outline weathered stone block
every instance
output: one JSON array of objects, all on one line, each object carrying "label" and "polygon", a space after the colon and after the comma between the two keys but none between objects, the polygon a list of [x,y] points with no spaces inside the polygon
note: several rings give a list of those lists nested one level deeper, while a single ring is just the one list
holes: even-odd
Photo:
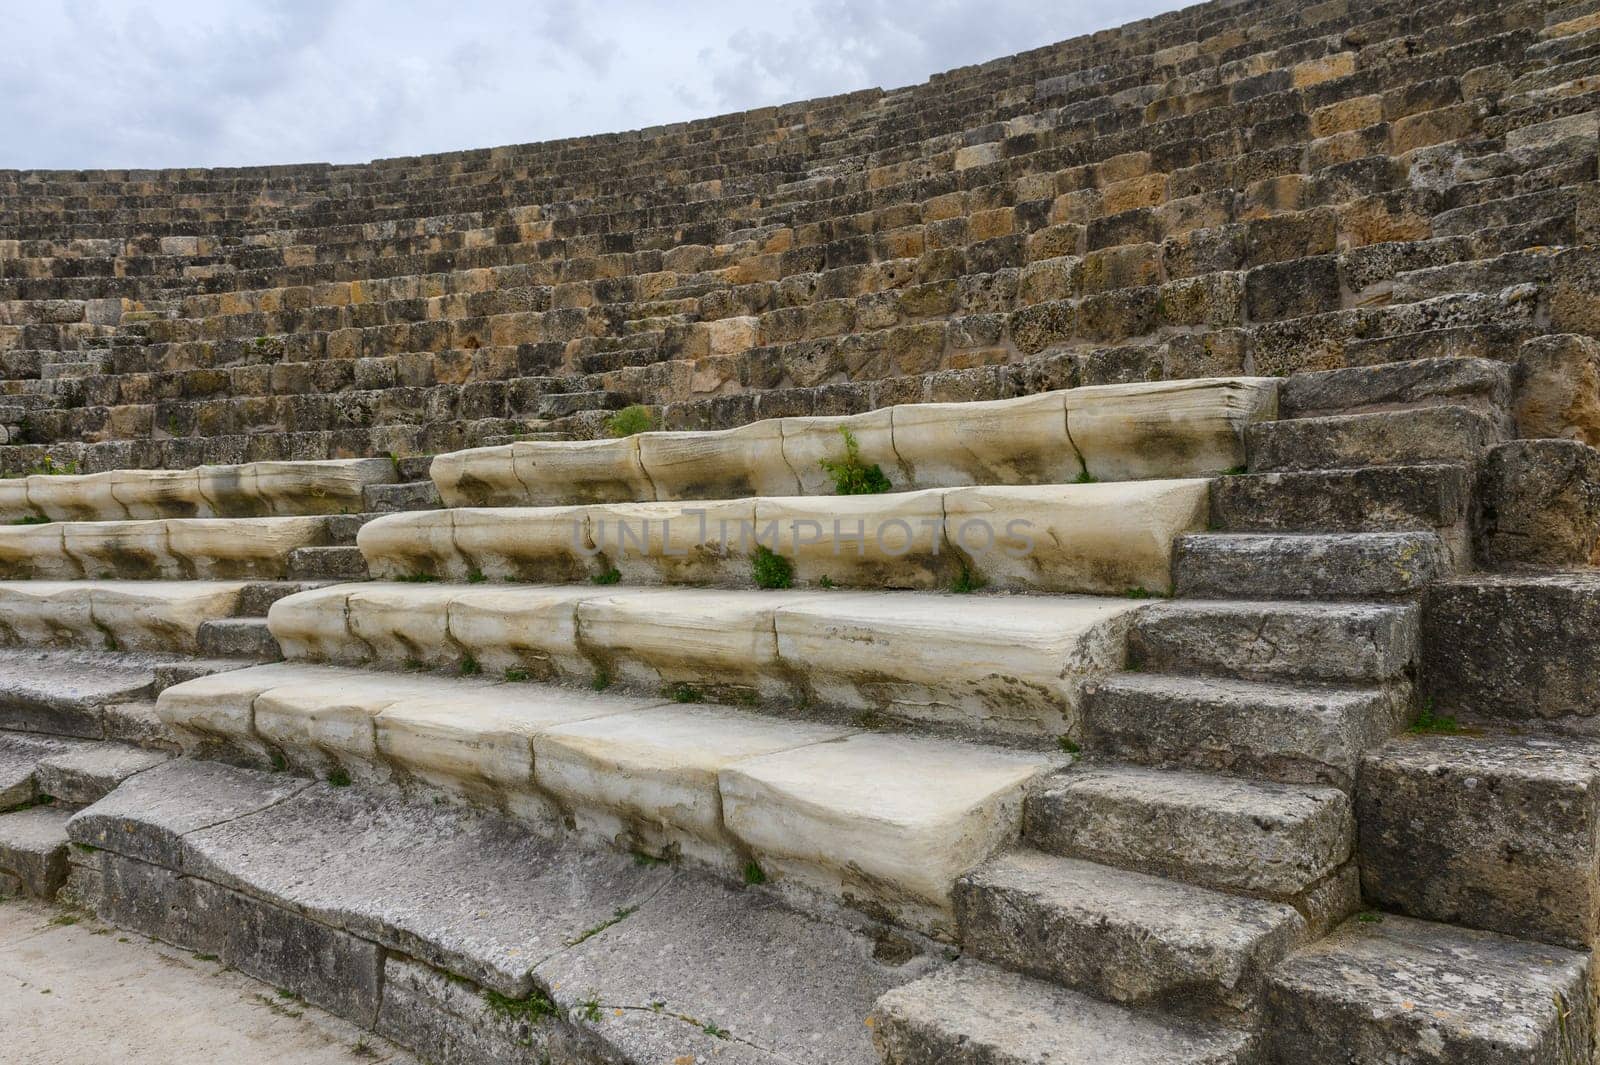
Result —
[{"label": "weathered stone block", "polygon": [[1480,560],[1487,568],[1546,567],[1577,567],[1595,564],[1600,553],[1600,451],[1576,440],[1515,440],[1491,449],[1484,462],[1478,488],[1479,505],[1477,547]]},{"label": "weathered stone block", "polygon": [[1549,719],[1600,714],[1600,676],[1579,664],[1600,660],[1600,574],[1590,571],[1539,576],[1478,576],[1435,583],[1423,596],[1421,630],[1421,691],[1434,701],[1438,713],[1493,720]]}]

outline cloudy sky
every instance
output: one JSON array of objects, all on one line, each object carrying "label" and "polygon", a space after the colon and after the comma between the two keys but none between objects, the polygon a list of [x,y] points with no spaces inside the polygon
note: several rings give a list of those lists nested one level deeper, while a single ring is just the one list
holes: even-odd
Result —
[{"label": "cloudy sky", "polygon": [[0,168],[161,167],[352,161],[627,129],[873,86],[894,87],[923,80],[932,73],[1001,56],[1181,6],[1176,0],[546,0],[455,0],[449,4],[406,0],[17,0],[4,5],[8,44],[0,68]]}]

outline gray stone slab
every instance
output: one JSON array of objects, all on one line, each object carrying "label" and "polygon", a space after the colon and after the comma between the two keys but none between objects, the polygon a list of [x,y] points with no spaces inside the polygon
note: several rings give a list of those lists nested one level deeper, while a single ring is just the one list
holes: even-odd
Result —
[{"label": "gray stone slab", "polygon": [[1307,936],[1306,920],[1290,905],[1233,895],[1083,861],[1018,850],[989,862],[956,883],[955,902],[963,947],[975,957],[1117,1002],[1211,1019],[1235,1019],[1252,1013],[1263,974]]},{"label": "gray stone slab", "polygon": [[[626,854],[579,847],[568,841],[535,835],[530,828],[487,813],[457,807],[404,801],[390,791],[316,784],[284,802],[183,837],[181,869],[413,955],[516,998],[529,993],[533,966],[622,911],[640,906],[674,877],[671,867],[642,865]],[[280,779],[269,774],[247,773],[263,788]]]},{"label": "gray stone slab", "polygon": [[97,802],[129,777],[170,761],[172,754],[122,743],[102,742],[83,746],[41,759],[37,769],[37,780],[40,790],[60,801],[79,806]]},{"label": "gray stone slab", "polygon": [[585,1002],[599,1002],[598,1034],[633,1060],[723,1060],[740,1043],[770,1052],[779,1061],[871,1064],[875,1061],[866,1020],[872,1002],[885,990],[923,975],[934,962],[921,954],[880,959],[872,937],[796,913],[762,893],[741,891],[695,877],[678,879],[633,914],[541,964],[535,974],[562,1008],[581,1011]]},{"label": "gray stone slab", "polygon": [[984,965],[963,961],[884,995],[874,1009],[874,1037],[885,1065],[1022,1065],[1248,1065],[1256,1061],[1256,1039],[1251,1033],[1122,1007]]},{"label": "gray stone slab", "polygon": [[1211,533],[1182,535],[1175,540],[1173,570],[1177,596],[1205,598],[1259,598],[1372,599],[1411,595],[1451,569],[1449,555],[1438,536],[1423,532],[1363,532],[1355,533]]},{"label": "gray stone slab", "polygon": [[1391,737],[1406,720],[1408,689],[1320,687],[1165,674],[1123,673],[1093,683],[1087,690],[1084,707],[1085,747],[1102,755],[1149,765],[1177,765],[1224,771],[1289,783],[1328,783],[1351,790],[1363,752]]},{"label": "gray stone slab", "polygon": [[0,811],[33,800],[39,793],[37,781],[37,767],[44,758],[76,750],[84,745],[84,741],[28,733],[0,732]]},{"label": "gray stone slab", "polygon": [[1395,604],[1241,601],[1178,601],[1154,604],[1136,613],[1130,636],[1130,658],[1147,671],[1212,673],[1251,679],[1286,679],[1338,683],[1373,683],[1397,678],[1414,657],[1417,626],[1415,606]]},{"label": "gray stone slab", "polygon": [[99,884],[94,906],[100,919],[192,950],[217,955],[221,962],[365,1026],[376,1020],[381,990],[383,950],[377,945],[263,901],[204,880],[104,850],[94,856]]},{"label": "gray stone slab", "polygon": [[306,788],[309,782],[287,776],[259,773],[220,764],[181,759],[134,776],[103,799],[79,812],[68,825],[71,840],[175,870],[182,870],[182,836],[273,806]]},{"label": "gray stone slab", "polygon": [[1204,886],[1290,900],[1315,885],[1348,860],[1354,847],[1355,824],[1348,795],[1332,787],[1280,784],[1186,771],[1112,765],[1078,767],[1057,777],[1027,800],[1024,834],[1030,845],[1048,852],[1172,878]]},{"label": "gray stone slab", "polygon": [[1220,477],[1212,484],[1211,507],[1214,527],[1232,532],[1303,531],[1367,531],[1451,528],[1465,522],[1471,482],[1466,466],[1417,465],[1326,471],[1308,471]]},{"label": "gray stone slab", "polygon": [[1404,1062],[1413,1065],[1557,1065],[1590,1060],[1589,1035],[1592,1023],[1587,1002],[1588,956],[1506,937],[1385,915],[1380,921],[1353,921],[1287,960],[1271,974],[1266,992],[1268,1040],[1274,1060],[1302,1065],[1347,1065],[1351,1062]]},{"label": "gray stone slab", "polygon": [[0,874],[8,875],[18,881],[26,894],[45,900],[52,899],[67,876],[67,846],[66,823],[70,815],[69,811],[49,806],[40,806],[0,815]]},{"label": "gray stone slab", "polygon": [[1503,363],[1480,358],[1431,358],[1296,374],[1284,382],[1279,391],[1280,417],[1289,418],[1434,405],[1452,405],[1479,410],[1491,416],[1503,416],[1511,398],[1511,369]]},{"label": "gray stone slab", "polygon": [[104,733],[100,712],[106,705],[150,696],[156,680],[149,664],[135,657],[85,652],[79,653],[11,650],[0,651],[0,728],[100,739]]}]

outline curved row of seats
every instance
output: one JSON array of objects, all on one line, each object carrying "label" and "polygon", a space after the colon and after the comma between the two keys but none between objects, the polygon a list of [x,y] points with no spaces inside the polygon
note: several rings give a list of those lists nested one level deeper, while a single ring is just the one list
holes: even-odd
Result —
[{"label": "curved row of seats", "polygon": [[293,461],[204,466],[179,470],[157,469],[120,469],[94,474],[44,473],[0,480],[0,523],[43,519],[53,522],[107,522],[128,519],[192,518],[231,518],[361,513],[366,510],[362,489],[373,485],[392,484],[399,480],[395,462],[387,458]]}]

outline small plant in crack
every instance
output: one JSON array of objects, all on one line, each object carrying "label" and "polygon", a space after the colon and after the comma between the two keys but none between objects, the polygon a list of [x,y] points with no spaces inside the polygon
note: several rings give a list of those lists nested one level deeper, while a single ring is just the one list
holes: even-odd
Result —
[{"label": "small plant in crack", "polygon": [[721,1039],[729,1039],[729,1032],[713,1022],[708,1021],[702,1025],[702,1031],[706,1034],[713,1037]]},{"label": "small plant in crack", "polygon": [[982,576],[976,573],[968,566],[963,564],[957,575],[952,579],[949,589],[953,594],[970,594],[982,588],[986,583]]},{"label": "small plant in crack", "polygon": [[522,683],[530,680],[530,674],[528,670],[519,668],[507,668],[503,674],[503,678],[506,682],[513,683]]},{"label": "small plant in crack", "polygon": [[839,430],[845,444],[845,458],[841,460],[820,459],[821,468],[832,478],[837,495],[881,494],[891,491],[892,485],[878,464],[867,465],[860,457],[860,445],[853,433],[847,427],[841,426]]},{"label": "small plant in crack", "polygon": [[763,545],[757,544],[752,557],[752,577],[758,588],[771,590],[792,588],[794,575],[792,562]]},{"label": "small plant in crack", "polygon": [[491,1012],[508,1019],[538,1024],[559,1014],[558,1008],[548,995],[535,988],[528,996],[514,999],[491,990],[484,990],[481,995]]},{"label": "small plant in crack", "polygon": [[745,864],[743,871],[743,879],[745,884],[754,886],[766,883],[768,878],[757,860],[752,859]]},{"label": "small plant in crack", "polygon": [[473,656],[467,655],[462,660],[459,667],[460,675],[464,677],[477,676],[482,673],[482,666]]},{"label": "small plant in crack", "polygon": [[474,584],[480,584],[486,582],[488,579],[481,569],[473,568],[468,573],[466,577],[467,583]]},{"label": "small plant in crack", "polygon": [[637,911],[638,906],[629,906],[616,909],[611,917],[584,931],[574,938],[567,941],[567,946],[576,946],[610,928],[631,916]]},{"label": "small plant in crack", "polygon": [[591,582],[597,585],[607,586],[619,584],[621,580],[621,574],[619,570],[613,566],[602,573],[590,576]]},{"label": "small plant in crack", "polygon": [[678,703],[700,703],[706,701],[702,691],[687,683],[679,682],[667,687],[662,694]]},{"label": "small plant in crack", "polygon": [[1430,698],[1424,704],[1419,715],[1410,727],[1409,731],[1415,734],[1459,734],[1462,730],[1454,715],[1440,715],[1435,712],[1433,702]]},{"label": "small plant in crack", "polygon": [[597,1023],[602,1019],[601,1012],[601,1007],[598,997],[592,995],[578,1005],[579,1016],[591,1023]]},{"label": "small plant in crack", "polygon": [[348,770],[342,766],[336,766],[327,773],[326,782],[331,786],[341,788],[351,786],[352,780]]}]

